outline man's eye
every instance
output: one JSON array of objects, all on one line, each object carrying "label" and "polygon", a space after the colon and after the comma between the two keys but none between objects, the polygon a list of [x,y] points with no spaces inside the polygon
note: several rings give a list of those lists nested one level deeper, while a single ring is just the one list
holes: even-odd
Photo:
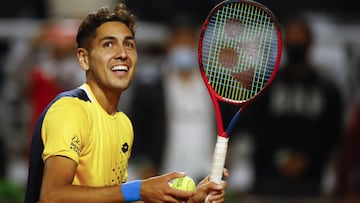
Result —
[{"label": "man's eye", "polygon": [[130,48],[131,49],[135,47],[135,44],[132,42],[125,42],[124,45],[126,48]]},{"label": "man's eye", "polygon": [[111,42],[105,42],[103,46],[106,48],[110,48],[113,47],[113,43]]}]

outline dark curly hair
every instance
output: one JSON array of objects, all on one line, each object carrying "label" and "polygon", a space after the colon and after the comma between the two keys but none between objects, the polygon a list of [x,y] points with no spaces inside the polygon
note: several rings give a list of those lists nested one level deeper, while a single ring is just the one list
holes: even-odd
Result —
[{"label": "dark curly hair", "polygon": [[96,29],[104,23],[108,22],[117,21],[124,23],[131,31],[135,38],[135,33],[136,19],[133,13],[129,11],[127,7],[124,3],[120,3],[115,6],[115,9],[111,9],[107,6],[102,7],[95,11],[88,14],[79,27],[77,35],[76,40],[78,48],[83,48],[88,45],[90,39],[96,37]]}]

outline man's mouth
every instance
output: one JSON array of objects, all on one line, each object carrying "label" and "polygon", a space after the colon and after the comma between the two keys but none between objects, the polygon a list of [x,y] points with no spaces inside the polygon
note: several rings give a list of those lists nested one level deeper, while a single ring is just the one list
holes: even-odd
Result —
[{"label": "man's mouth", "polygon": [[117,72],[128,72],[129,71],[129,67],[125,65],[117,65],[119,66],[115,66],[111,68],[112,71]]}]

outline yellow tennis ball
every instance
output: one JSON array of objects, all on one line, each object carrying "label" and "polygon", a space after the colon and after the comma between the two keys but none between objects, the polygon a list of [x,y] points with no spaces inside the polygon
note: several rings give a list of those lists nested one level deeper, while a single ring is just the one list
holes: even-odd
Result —
[{"label": "yellow tennis ball", "polygon": [[188,191],[194,191],[196,187],[195,183],[193,179],[187,176],[183,176],[185,177],[182,177],[174,179],[171,185],[174,188],[179,190]]}]

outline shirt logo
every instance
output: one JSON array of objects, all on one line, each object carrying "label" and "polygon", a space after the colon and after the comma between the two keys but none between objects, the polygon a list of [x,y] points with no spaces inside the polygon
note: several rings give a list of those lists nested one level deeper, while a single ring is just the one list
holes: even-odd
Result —
[{"label": "shirt logo", "polygon": [[125,142],[122,146],[122,147],[121,149],[123,153],[125,153],[129,150],[129,146],[128,143]]},{"label": "shirt logo", "polygon": [[80,140],[77,136],[73,136],[72,141],[71,139],[70,149],[71,149],[77,153],[79,156],[80,154],[80,148],[81,144]]}]

